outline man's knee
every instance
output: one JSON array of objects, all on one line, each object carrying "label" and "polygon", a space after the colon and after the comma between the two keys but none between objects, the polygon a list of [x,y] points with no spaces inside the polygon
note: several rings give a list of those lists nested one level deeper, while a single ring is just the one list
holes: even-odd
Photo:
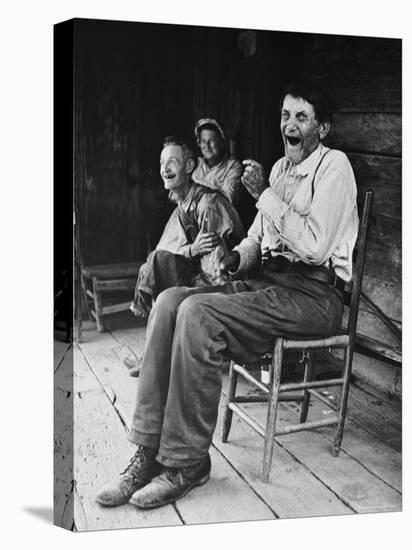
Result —
[{"label": "man's knee", "polygon": [[154,249],[148,256],[146,262],[146,263],[161,262],[170,259],[168,258],[172,258],[176,255],[175,254],[163,249]]},{"label": "man's knee", "polygon": [[194,294],[187,297],[182,301],[178,307],[178,317],[181,323],[182,322],[188,323],[188,327],[201,325],[208,313],[211,297],[209,294]]},{"label": "man's knee", "polygon": [[185,300],[188,291],[187,287],[173,287],[165,290],[160,293],[157,298],[155,304],[156,309],[161,309],[162,311],[166,311],[175,312],[183,301]]}]

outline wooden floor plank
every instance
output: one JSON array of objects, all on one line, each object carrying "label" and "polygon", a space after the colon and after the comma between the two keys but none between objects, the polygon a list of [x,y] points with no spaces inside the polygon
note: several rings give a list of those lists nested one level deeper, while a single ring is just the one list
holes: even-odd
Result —
[{"label": "wooden floor plank", "polygon": [[[259,519],[273,519],[275,516],[268,506],[264,503],[216,450],[212,448],[211,453],[213,462],[211,480],[206,484],[193,491],[182,500],[177,503],[178,510],[184,522],[192,524],[235,521]],[[118,408],[127,426],[129,426],[134,407],[137,379],[130,377],[127,370],[120,359],[125,348],[120,343],[127,339],[112,340],[109,333],[99,338],[97,343],[91,341],[81,345],[82,351],[102,384],[110,386],[116,396],[114,406]],[[135,348],[137,352],[141,352],[141,348]],[[241,493],[241,498],[235,498]]]},{"label": "wooden floor plank", "polygon": [[133,413],[135,401],[137,384],[137,379],[129,376],[128,369],[120,359],[122,346],[110,335],[106,334],[104,339],[102,338],[96,343],[92,342],[81,345],[82,351],[95,376],[103,386],[110,387],[115,397],[114,406],[119,413],[126,424],[130,425],[131,418]]},{"label": "wooden floor plank", "polygon": [[80,531],[86,530],[160,526],[167,525],[180,525],[181,521],[175,510],[171,505],[151,511],[143,512],[129,504],[113,508],[103,508],[95,502],[95,495],[103,485],[124,470],[134,452],[134,447],[126,441],[125,429],[103,389],[75,395],[74,409],[75,413],[74,434],[74,473],[76,484],[76,489],[79,499],[75,501],[74,513],[76,529]]},{"label": "wooden floor plank", "polygon": [[[212,479],[175,504],[183,521],[190,524],[281,517],[296,517],[345,514],[359,512],[399,510],[401,506],[400,453],[381,442],[373,435],[378,429],[369,431],[349,421],[345,431],[343,451],[338,459],[331,456],[331,427],[318,432],[292,434],[283,437],[276,443],[270,484],[264,484],[261,479],[263,440],[241,421],[235,417],[229,443],[220,443],[221,417],[220,413],[212,449]],[[112,510],[103,509],[94,503],[95,492],[103,483],[124,468],[134,450],[124,437],[133,412],[137,380],[130,377],[121,359],[132,350],[141,359],[144,347],[145,327],[132,327],[99,334],[93,330],[84,331],[80,372],[87,368],[96,381],[80,376],[79,411],[83,406],[82,425],[79,429],[83,442],[80,455],[86,459],[78,464],[78,481],[74,498],[78,511],[79,530],[109,528],[101,525],[110,523],[118,527],[137,526],[135,516],[147,527],[153,521],[153,517],[143,518],[140,512],[129,505]],[[279,415],[281,422],[296,421],[296,409],[283,403]],[[175,524],[181,521],[173,507],[168,507],[174,512],[162,518],[157,525]],[[311,406],[310,415],[327,415],[324,405]],[[257,414],[263,424],[265,416],[264,407],[251,405],[258,408]],[[355,408],[361,406],[360,394],[354,398]],[[98,477],[92,464],[96,460],[100,463]],[[398,436],[394,422],[391,437]],[[363,418],[366,425],[369,414],[363,414]]]},{"label": "wooden floor plank", "polygon": [[390,487],[345,453],[341,452],[338,457],[332,457],[330,444],[318,433],[303,432],[299,434],[291,434],[285,437],[284,445],[297,459],[305,463],[305,465],[329,487],[338,494],[340,498],[357,512],[362,513],[385,512],[402,511],[402,498],[399,492]]},{"label": "wooden floor plank", "polygon": [[[358,513],[401,511],[402,501],[400,493],[390,487],[357,461],[341,450],[339,457],[333,457],[331,453],[332,446],[330,441],[316,431],[289,434],[277,438],[277,442],[307,468],[349,506]],[[266,418],[266,410],[261,404],[244,406],[263,426]],[[280,415],[283,422],[296,422],[296,416],[281,403],[280,408]],[[273,460],[275,464],[278,459],[276,450]]]},{"label": "wooden floor plank", "polygon": [[275,512],[277,516],[283,518],[308,517],[343,514],[349,514],[353,511],[347,506],[309,471],[306,467],[298,462],[287,452],[275,443],[275,458],[272,467],[270,483],[264,483],[261,477],[262,473],[263,439],[237,417],[233,417],[232,427],[228,444],[221,442],[221,427],[223,407],[222,403],[213,443],[226,458],[236,468],[259,495]]},{"label": "wooden floor plank", "polygon": [[69,350],[68,350],[60,364],[54,375],[54,383],[55,387],[69,392],[81,392],[96,389],[100,389],[101,385],[86,362],[83,353],[77,344]]},{"label": "wooden floor plank", "polygon": [[348,402],[349,418],[353,420],[371,434],[374,435],[397,451],[401,451],[402,443],[402,403],[396,400],[383,400],[371,395],[352,384]]},{"label": "wooden floor plank", "polygon": [[54,384],[55,388],[66,390],[68,392],[73,392],[73,362],[74,352],[73,347],[70,346],[66,351],[54,372]]},{"label": "wooden floor plank", "polygon": [[215,448],[211,447],[210,452],[212,464],[211,476],[209,482],[199,488],[192,491],[183,499],[175,503],[185,523],[194,524],[272,519],[277,517],[268,506],[235,471],[223,456]]},{"label": "wooden floor plank", "polygon": [[71,346],[72,345],[66,342],[63,342],[55,338],[54,339],[53,355],[54,357],[54,371],[58,368],[66,353]]},{"label": "wooden floor plank", "polygon": [[142,358],[144,349],[146,332],[146,325],[138,325],[140,326],[119,330],[112,330],[111,332],[114,338],[122,345],[127,349],[131,349],[138,357],[140,359]]},{"label": "wooden floor plank", "polygon": [[[372,387],[368,393],[366,385],[360,387],[358,381],[351,385],[349,396],[347,417],[362,427],[368,432],[396,450],[401,452],[402,436],[402,404],[400,400],[396,399],[380,398],[373,394]],[[342,363],[335,358],[330,354],[324,354],[316,356],[315,369],[324,375],[333,373],[337,376]],[[331,399],[336,403],[339,398],[339,388],[331,389],[328,393]]]},{"label": "wooden floor plank", "polygon": [[[119,344],[108,333],[80,345],[79,361],[75,361],[75,373],[82,391],[75,393],[74,409],[75,413],[74,424],[74,471],[76,483],[75,507],[75,522],[77,530],[113,529],[132,527],[145,527],[169,525],[178,525],[182,523],[175,509],[171,505],[152,511],[144,512],[129,504],[114,508],[105,508],[98,505],[94,500],[97,492],[105,483],[120,473],[127,465],[135,450],[134,446],[127,442],[125,427],[113,404],[112,391],[107,379],[98,379],[94,373],[107,370],[110,374],[114,362],[119,367],[117,356],[110,355],[110,346]],[[128,382],[134,381],[128,376]],[[116,394],[116,401],[121,401]]]},{"label": "wooden floor plank", "polygon": [[[402,490],[402,454],[387,443],[385,437],[380,438],[376,430],[366,431],[364,427],[365,420],[361,420],[361,426],[354,422],[355,412],[350,408],[353,401],[350,401],[349,408],[350,413],[346,421],[342,447],[344,451],[357,460],[378,477],[399,492]],[[308,420],[324,419],[334,411],[318,400],[311,398]],[[257,391],[248,383],[239,377],[238,392],[250,395]],[[330,426],[324,428],[319,432],[332,443],[336,427]],[[282,404],[282,410],[288,408],[295,412],[295,423],[300,412],[300,406],[294,402]],[[336,406],[336,393],[327,389],[321,393],[330,401],[332,406]],[[227,391],[228,378],[224,376],[223,391]],[[379,406],[381,411],[386,409],[383,402]],[[389,411],[385,416],[392,415],[394,411]],[[369,395],[367,405],[371,406]],[[360,402],[360,397],[356,398]],[[262,423],[264,419],[262,415]]]},{"label": "wooden floor plank", "polygon": [[54,390],[54,491],[54,524],[64,527],[73,522],[73,507],[68,503],[72,492],[73,466],[73,394],[66,391],[66,390],[55,387]]},{"label": "wooden floor plank", "polygon": [[[346,420],[342,448],[345,452],[360,462],[362,465],[399,492],[402,492],[402,454],[373,436],[362,427],[356,424],[351,420]],[[308,421],[312,420],[324,418],[330,413],[331,409],[316,399],[312,399],[309,410]],[[332,443],[334,439],[336,428],[332,426],[326,426],[319,432]],[[288,407],[295,412],[297,420],[300,410],[298,404],[286,403],[283,406]]]},{"label": "wooden floor plank", "polygon": [[84,392],[92,390],[101,390],[101,385],[91,369],[85,358],[83,353],[80,348],[76,345],[74,349],[74,384],[73,384],[75,393]]},{"label": "wooden floor plank", "polygon": [[74,528],[74,490],[72,489],[65,509],[63,513],[62,522],[60,526],[68,530],[73,530]]}]

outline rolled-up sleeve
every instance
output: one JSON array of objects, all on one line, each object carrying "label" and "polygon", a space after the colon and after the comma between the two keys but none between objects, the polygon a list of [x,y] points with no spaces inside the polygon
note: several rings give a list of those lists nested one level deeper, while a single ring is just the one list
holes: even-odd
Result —
[{"label": "rolled-up sleeve", "polygon": [[233,249],[238,251],[240,256],[240,262],[235,274],[239,274],[247,272],[254,268],[256,266],[260,264],[261,258],[261,246],[263,235],[263,219],[262,214],[258,212],[249,230],[246,238],[242,240],[240,244]]}]

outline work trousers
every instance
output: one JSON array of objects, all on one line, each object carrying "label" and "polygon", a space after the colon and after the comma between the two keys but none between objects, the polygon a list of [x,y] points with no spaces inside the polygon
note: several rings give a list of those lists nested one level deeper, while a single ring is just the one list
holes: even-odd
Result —
[{"label": "work trousers", "polygon": [[160,250],[156,249],[149,254],[145,264],[140,267],[139,273],[135,289],[135,293],[133,302],[144,311],[150,312],[153,302],[162,291],[168,288],[176,286],[190,285],[193,275],[199,271],[199,262],[195,260],[186,258],[182,255],[175,254],[165,250]]},{"label": "work trousers", "polygon": [[146,347],[138,383],[136,404],[129,438],[131,442],[158,449],[157,461],[168,467],[184,467],[194,464],[205,457],[210,446],[216,423],[222,383],[222,372],[231,359],[245,363],[257,360],[261,354],[271,350],[275,336],[316,338],[336,334],[342,320],[343,304],[341,294],[331,285],[308,278],[300,274],[276,273],[263,273],[253,280],[230,282],[220,287],[217,293],[215,287],[177,287],[166,290],[159,295],[148,320]]}]

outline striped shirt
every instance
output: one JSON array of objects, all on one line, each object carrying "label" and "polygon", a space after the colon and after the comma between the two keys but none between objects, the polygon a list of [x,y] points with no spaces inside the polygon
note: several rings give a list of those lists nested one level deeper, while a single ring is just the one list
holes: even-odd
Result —
[{"label": "striped shirt", "polygon": [[269,182],[270,186],[262,193],[257,203],[258,212],[246,238],[234,249],[240,252],[240,264],[237,272],[247,272],[260,262],[263,255],[283,255],[291,261],[302,261],[308,264],[332,266],[339,277],[346,281],[350,281],[352,274],[352,253],[357,237],[359,221],[356,202],[357,188],[352,168],[345,154],[341,151],[329,149],[321,144],[312,154],[299,164],[293,164],[285,157],[276,162],[271,171]]}]

